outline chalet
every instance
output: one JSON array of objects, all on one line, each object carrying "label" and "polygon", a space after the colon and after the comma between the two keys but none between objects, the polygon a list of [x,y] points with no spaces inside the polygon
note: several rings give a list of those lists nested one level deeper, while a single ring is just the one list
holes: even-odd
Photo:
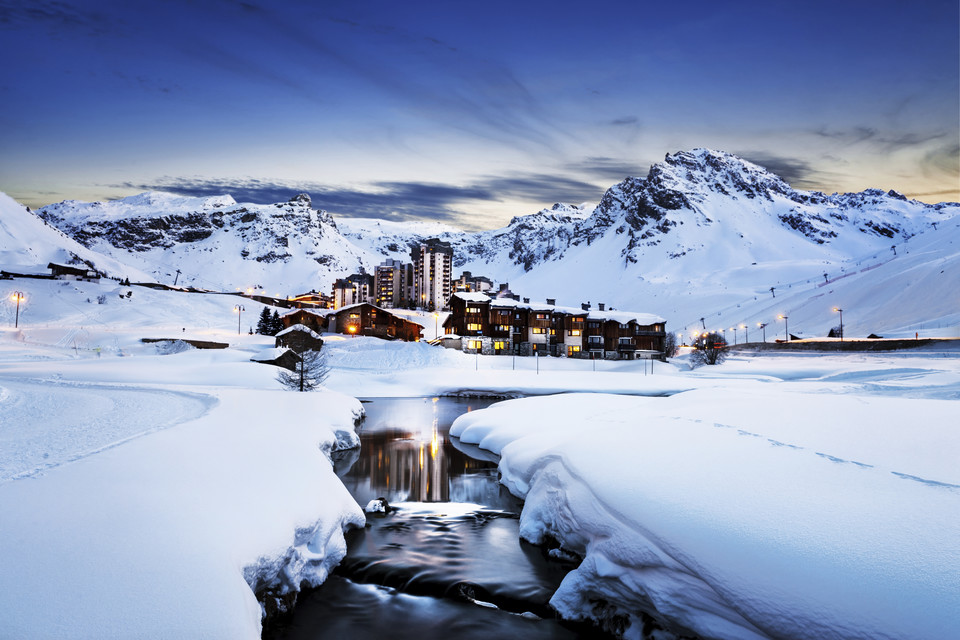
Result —
[{"label": "chalet", "polygon": [[79,267],[75,266],[60,264],[51,262],[47,266],[53,276],[59,278],[81,279],[88,280],[99,280],[100,274],[94,269],[84,266]]},{"label": "chalet", "polygon": [[298,362],[300,361],[300,357],[289,348],[279,348],[268,349],[260,352],[250,358],[251,361],[281,367],[289,370],[294,371]]},{"label": "chalet", "polygon": [[276,338],[275,347],[287,347],[298,353],[302,353],[306,351],[319,351],[323,345],[323,340],[319,334],[306,326],[301,324],[294,324],[284,329],[276,334]]},{"label": "chalet", "polygon": [[606,310],[602,303],[596,311],[583,304],[580,309],[556,306],[554,298],[542,303],[530,302],[529,297],[518,301],[514,296],[493,298],[481,293],[455,293],[450,300],[451,312],[443,325],[446,332],[461,337],[460,348],[469,353],[527,355],[535,354],[582,358],[624,359],[662,357],[665,337],[665,320],[653,314]]},{"label": "chalet", "polygon": [[396,339],[406,341],[419,341],[422,337],[423,326],[368,303],[362,303],[345,307],[330,313],[329,330],[349,335],[360,335],[377,337],[390,340]]},{"label": "chalet", "polygon": [[311,309],[296,309],[283,313],[280,318],[286,330],[296,325],[300,325],[319,334],[326,330],[327,322],[327,315],[332,312],[327,310]]}]

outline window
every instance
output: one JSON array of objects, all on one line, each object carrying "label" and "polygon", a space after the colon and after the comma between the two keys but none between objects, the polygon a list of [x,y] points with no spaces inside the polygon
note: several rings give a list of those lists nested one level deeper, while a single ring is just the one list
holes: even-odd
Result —
[{"label": "window", "polygon": [[618,342],[622,345],[628,345],[632,344],[632,338],[630,337],[620,337]]},{"label": "window", "polygon": [[573,329],[568,332],[570,336],[579,336],[582,334],[582,330],[578,329]]},{"label": "window", "polygon": [[482,329],[482,325],[477,323],[468,323],[467,326],[467,330],[470,331],[481,331]]},{"label": "window", "polygon": [[571,319],[573,323],[578,323],[582,324],[584,320],[584,318],[582,317],[575,317]]},{"label": "window", "polygon": [[591,345],[600,345],[602,341],[602,336],[588,336],[588,343]]},{"label": "window", "polygon": [[580,352],[581,348],[580,346],[576,345],[570,345],[572,346],[568,346],[568,356],[572,356]]},{"label": "window", "polygon": [[480,308],[478,307],[467,307],[466,309],[466,313],[480,313]]},{"label": "window", "polygon": [[551,328],[550,331],[550,335],[556,335],[556,330],[555,328]]},{"label": "window", "polygon": [[493,346],[495,351],[500,351],[505,349],[506,347],[506,342],[504,341],[495,341]]},{"label": "window", "polygon": [[544,334],[546,329],[542,328],[534,327],[536,328],[532,328],[532,333],[535,334]]},{"label": "window", "polygon": [[545,319],[547,318],[547,314],[543,313],[537,313],[536,315],[536,319],[541,319],[539,320]]},{"label": "window", "polygon": [[468,341],[468,348],[471,349],[477,350],[481,350],[482,344],[483,343],[479,340],[472,340]]},{"label": "window", "polygon": [[511,325],[501,324],[496,327],[498,331],[505,332],[509,332],[511,329]]}]

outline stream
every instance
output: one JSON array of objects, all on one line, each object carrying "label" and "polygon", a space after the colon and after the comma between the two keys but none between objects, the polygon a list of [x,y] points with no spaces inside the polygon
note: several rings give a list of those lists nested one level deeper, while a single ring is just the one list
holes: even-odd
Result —
[{"label": "stream", "polygon": [[573,564],[546,557],[547,551],[519,540],[519,515],[522,504],[498,484],[496,456],[448,436],[449,427],[458,415],[490,405],[497,400],[450,398],[377,398],[364,400],[366,419],[360,431],[361,449],[342,452],[335,465],[339,477],[361,506],[382,497],[391,505],[387,513],[367,513],[367,527],[347,533],[348,554],[322,587],[302,592],[291,617],[264,630],[265,639],[310,639],[349,638],[355,640],[518,637],[536,639],[608,638],[595,626],[558,621],[547,603]]}]

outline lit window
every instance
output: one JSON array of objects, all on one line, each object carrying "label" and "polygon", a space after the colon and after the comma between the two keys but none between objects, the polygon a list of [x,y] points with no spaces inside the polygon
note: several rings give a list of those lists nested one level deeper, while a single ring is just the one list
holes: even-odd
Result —
[{"label": "lit window", "polygon": [[580,336],[583,332],[579,329],[569,330],[569,335],[572,336]]},{"label": "lit window", "polygon": [[506,343],[503,341],[495,341],[494,344],[494,349],[497,350],[501,350],[505,349]]},{"label": "lit window", "polygon": [[481,348],[481,341],[477,340],[470,340],[469,343],[469,348],[471,349],[480,350]]},{"label": "lit window", "polygon": [[572,345],[568,347],[568,355],[572,355],[576,353],[580,353],[581,347],[577,345]]},{"label": "lit window", "polygon": [[473,323],[468,323],[467,326],[467,330],[470,331],[480,331],[482,330],[482,326],[481,324]]},{"label": "lit window", "polygon": [[535,334],[543,334],[545,333],[545,329],[543,328],[532,328],[532,333]]},{"label": "lit window", "polygon": [[536,315],[536,319],[545,319],[547,318],[547,314],[543,313],[537,313]]},{"label": "lit window", "polygon": [[467,307],[466,309],[466,313],[480,313],[480,308],[478,307]]}]

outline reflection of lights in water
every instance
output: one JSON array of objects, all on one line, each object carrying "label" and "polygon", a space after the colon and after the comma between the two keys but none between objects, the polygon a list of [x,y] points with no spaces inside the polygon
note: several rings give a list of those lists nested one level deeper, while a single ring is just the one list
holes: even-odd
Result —
[{"label": "reflection of lights in water", "polygon": [[419,451],[419,466],[421,470],[423,469],[424,465],[424,448],[423,444],[420,444]]}]

